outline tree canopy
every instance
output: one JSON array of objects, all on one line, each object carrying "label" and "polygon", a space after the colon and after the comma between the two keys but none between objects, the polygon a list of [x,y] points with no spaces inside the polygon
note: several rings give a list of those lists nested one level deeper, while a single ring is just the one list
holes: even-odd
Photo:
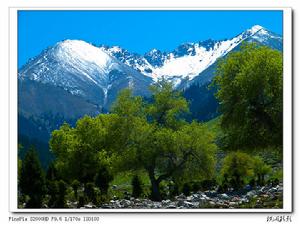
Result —
[{"label": "tree canopy", "polygon": [[[143,169],[147,171],[152,185],[152,198],[156,200],[160,200],[159,185],[161,181],[168,179],[180,180],[185,179],[190,179],[202,177],[208,177],[212,174],[214,167],[214,155],[215,147],[212,134],[201,124],[196,122],[188,123],[184,121],[181,117],[183,113],[188,111],[188,104],[182,96],[180,92],[174,91],[169,83],[162,82],[150,89],[153,91],[153,102],[141,104],[138,97],[133,97],[129,90],[122,92],[119,96],[114,107],[119,109],[114,111],[121,119],[123,123],[118,123],[128,129],[122,130],[126,132],[127,144],[120,148],[114,150],[118,153],[115,156],[115,165],[123,169],[121,170]],[[123,112],[128,112],[136,106],[139,101],[138,112],[134,110],[136,116],[128,115]]]},{"label": "tree canopy", "polygon": [[19,181],[19,185],[20,191],[24,194],[29,196],[29,200],[26,205],[27,208],[41,208],[42,204],[42,200],[44,196],[46,191],[45,182],[45,175],[42,169],[36,150],[32,147],[26,154],[22,163],[22,164]]},{"label": "tree canopy", "polygon": [[138,96],[133,96],[131,90],[127,89],[121,91],[116,101],[113,105],[111,114],[101,114],[94,118],[86,116],[78,121],[75,127],[71,128],[68,124],[64,124],[60,129],[53,132],[50,145],[57,158],[57,168],[67,177],[84,182],[90,182],[98,172],[98,186],[100,186],[99,171],[103,163],[111,167],[114,171],[135,170],[144,169],[148,174],[151,182],[153,199],[160,200],[159,186],[160,182],[167,179],[180,180],[211,176],[214,169],[214,156],[215,146],[212,134],[207,130],[205,126],[197,122],[187,123],[182,118],[183,113],[188,112],[188,104],[179,92],[173,90],[171,84],[163,81],[152,87],[153,101],[147,102]]},{"label": "tree canopy", "polygon": [[219,62],[214,83],[218,88],[216,96],[220,103],[221,119],[221,126],[224,132],[223,143],[223,147],[234,149],[253,147],[278,146],[282,146],[283,102],[283,64],[282,53],[264,46],[258,46],[254,44],[249,44],[241,47],[240,51],[230,53],[225,59]]}]

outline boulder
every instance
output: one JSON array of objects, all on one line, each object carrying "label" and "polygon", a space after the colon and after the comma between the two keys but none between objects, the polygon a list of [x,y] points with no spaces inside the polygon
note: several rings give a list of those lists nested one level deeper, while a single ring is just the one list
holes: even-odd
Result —
[{"label": "boulder", "polygon": [[177,208],[175,204],[173,203],[169,205],[165,208],[168,209],[176,209]]},{"label": "boulder", "polygon": [[251,198],[256,197],[257,196],[257,192],[254,190],[247,192],[246,197]]},{"label": "boulder", "polygon": [[225,193],[221,194],[219,194],[218,197],[223,200],[228,200],[231,198]]},{"label": "boulder", "polygon": [[184,201],[183,204],[184,207],[187,208],[194,208],[195,205],[191,202],[187,201]]}]

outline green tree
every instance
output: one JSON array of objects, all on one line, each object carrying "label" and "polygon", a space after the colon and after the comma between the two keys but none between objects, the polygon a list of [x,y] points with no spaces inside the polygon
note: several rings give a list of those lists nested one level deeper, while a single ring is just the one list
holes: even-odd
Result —
[{"label": "green tree", "polygon": [[57,198],[54,204],[54,208],[65,208],[67,207],[66,203],[65,194],[66,196],[67,187],[66,183],[62,180],[60,180],[59,182],[58,180],[57,186],[58,184],[58,189]]},{"label": "green tree", "polygon": [[133,96],[131,90],[127,89],[121,91],[111,110],[111,114],[102,115],[92,118],[86,116],[78,121],[73,129],[66,123],[60,129],[53,132],[49,145],[56,156],[56,166],[64,178],[70,181],[76,179],[85,184],[94,181],[95,174],[97,186],[105,192],[110,179],[109,173],[100,166],[105,165],[113,168],[115,172],[127,170],[138,170],[143,169],[147,171],[151,182],[152,198],[156,200],[161,200],[159,185],[163,180],[176,179],[176,183],[185,182],[185,180],[202,177],[208,178],[212,175],[214,166],[214,153],[215,149],[214,138],[205,126],[196,122],[189,124],[181,118],[183,114],[188,111],[188,104],[178,91],[173,91],[170,84],[164,81],[153,87],[153,100],[148,104],[139,96]]},{"label": "green tree", "polygon": [[59,194],[58,185],[58,181],[56,180],[52,180],[54,181],[48,181],[47,184],[47,190],[48,190],[47,192],[50,197],[48,203],[48,207],[53,208],[54,208],[58,198],[58,192]]},{"label": "green tree", "polygon": [[225,147],[232,149],[237,149],[253,147],[278,146],[282,146],[283,118],[283,62],[282,53],[267,47],[252,44],[242,46],[240,51],[231,53],[223,60],[219,62],[216,72],[216,76],[213,84],[217,85],[218,89],[216,96],[220,103],[221,119],[221,125],[224,135],[222,142]]},{"label": "green tree", "polygon": [[74,179],[71,185],[73,189],[75,198],[76,200],[78,197],[78,189],[80,186],[80,182],[79,181],[75,179],[75,181]]},{"label": "green tree", "polygon": [[262,158],[258,156],[254,156],[256,157],[253,157],[253,168],[254,174],[256,178],[256,183],[261,186],[265,184],[265,176],[271,172],[272,170],[271,166],[265,164]]},{"label": "green tree", "polygon": [[84,192],[88,200],[94,202],[92,203],[96,203],[96,198],[95,187],[94,183],[89,182],[89,183],[86,184],[84,188]]},{"label": "green tree", "polygon": [[143,192],[140,179],[138,175],[135,175],[132,179],[131,186],[132,184],[132,196],[136,198],[140,197]]},{"label": "green tree", "polygon": [[238,152],[232,152],[227,155],[224,159],[223,161],[223,165],[221,170],[221,174],[224,179],[224,184],[228,186],[228,184],[236,190],[237,190],[243,187],[253,176],[253,161],[251,156],[245,153],[237,151]]},{"label": "green tree", "polygon": [[114,111],[119,117],[120,123],[116,124],[118,130],[126,134],[125,138],[121,133],[121,141],[117,138],[115,139],[117,143],[122,143],[119,148],[116,148],[115,161],[114,165],[120,166],[120,170],[137,170],[142,168],[147,171],[151,182],[152,196],[153,200],[161,200],[159,185],[162,181],[175,177],[179,180],[190,179],[201,176],[207,177],[211,176],[214,165],[214,156],[215,146],[213,142],[213,137],[206,127],[196,122],[189,124],[180,118],[180,114],[187,111],[187,103],[178,92],[172,90],[169,84],[166,83],[154,89],[154,102],[147,105],[142,103],[138,97],[133,97],[128,90],[120,94],[114,106]]},{"label": "green tree", "polygon": [[96,174],[95,181],[95,185],[100,189],[101,193],[106,195],[109,187],[109,183],[113,180],[113,176],[111,172],[109,171],[108,166],[104,165],[101,165],[98,170],[98,173]]},{"label": "green tree", "polygon": [[72,128],[66,123],[61,126],[59,130],[53,131],[50,141],[50,147],[56,157],[56,161],[55,164],[59,172],[63,179],[72,182],[75,178],[82,183],[92,182],[94,179],[102,163],[106,161],[106,154],[103,153],[108,145],[106,142],[111,141],[113,144],[113,141],[108,134],[107,130],[113,120],[114,115],[100,115],[95,118],[93,118],[86,116],[76,122],[76,128]]},{"label": "green tree", "polygon": [[48,167],[46,175],[46,180],[49,181],[53,181],[58,179],[57,169],[56,169],[54,164],[52,161]]},{"label": "green tree", "polygon": [[185,122],[181,117],[189,111],[188,104],[186,100],[182,95],[182,93],[178,91],[174,91],[173,88],[172,83],[163,80],[152,86],[151,85],[150,89],[153,95],[153,102],[147,106],[147,115],[150,120],[157,125],[162,127],[169,128],[175,130],[179,128]]},{"label": "green tree", "polygon": [[84,206],[85,204],[85,200],[84,196],[79,196],[79,198],[77,208],[85,207]]},{"label": "green tree", "polygon": [[44,171],[43,171],[36,151],[34,148],[30,148],[32,149],[29,149],[24,158],[22,165],[19,182],[19,186],[21,193],[29,196],[29,200],[26,204],[27,209],[28,208],[41,208],[42,206],[42,202],[46,191],[45,182],[45,178]]},{"label": "green tree", "polygon": [[22,161],[20,157],[20,153],[23,149],[23,145],[19,143],[18,146],[18,164],[17,162],[18,168],[18,183],[20,178],[22,166]]}]

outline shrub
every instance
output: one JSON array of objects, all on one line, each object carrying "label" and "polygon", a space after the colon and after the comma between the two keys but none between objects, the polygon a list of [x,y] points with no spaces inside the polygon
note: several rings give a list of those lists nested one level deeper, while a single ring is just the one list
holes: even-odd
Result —
[{"label": "shrub", "polygon": [[143,192],[140,179],[139,179],[138,175],[135,175],[132,179],[131,186],[132,184],[132,196],[136,198],[140,197]]},{"label": "shrub", "polygon": [[252,168],[253,164],[251,156],[245,153],[239,152],[233,152],[231,153],[230,153],[225,157],[223,162],[223,166],[221,170],[221,173],[224,179],[223,178],[222,184],[227,184],[234,188],[236,190],[242,188],[253,175],[253,170]]},{"label": "shrub", "polygon": [[73,189],[75,198],[76,200],[78,196],[78,189],[80,185],[80,182],[78,180],[74,180],[71,185]]},{"label": "shrub", "polygon": [[273,185],[278,185],[280,181],[281,182],[283,179],[283,172],[282,168],[280,169],[274,170],[271,174],[268,180],[268,183],[271,183]]},{"label": "shrub", "polygon": [[113,176],[105,165],[101,165],[99,169],[97,175],[96,173],[95,182],[96,186],[100,189],[102,195],[103,194],[107,194],[108,189],[109,187],[109,183],[113,180]]},{"label": "shrub", "polygon": [[170,182],[168,188],[169,186],[169,195],[171,198],[179,194],[179,190],[178,185],[174,182],[172,181]]},{"label": "shrub", "polygon": [[77,203],[77,208],[79,208],[84,207],[85,201],[85,200],[84,196],[79,196],[78,205]]},{"label": "shrub", "polygon": [[[206,191],[204,190],[209,190],[215,187],[213,186],[216,186],[216,180],[212,179],[210,180],[204,180],[199,183],[199,185],[201,189],[201,190]],[[199,190],[199,187],[198,190],[193,190],[194,192]]]},{"label": "shrub", "polygon": [[96,203],[97,199],[96,198],[95,187],[94,183],[89,182],[89,183],[86,184],[84,190],[84,192],[88,200],[94,203]]},{"label": "shrub", "polygon": [[183,194],[187,196],[190,195],[191,189],[190,184],[188,183],[184,183],[183,187],[182,188],[182,192],[185,193]]},{"label": "shrub", "polygon": [[221,168],[222,182],[221,189],[227,189],[228,187],[232,187],[236,190],[242,188],[246,184],[250,183],[252,185],[265,185],[265,176],[271,172],[271,168],[269,165],[265,164],[263,160],[258,156],[251,156],[245,153],[237,151],[230,153],[224,158],[223,165],[222,170]]},{"label": "shrub", "polygon": [[272,170],[270,166],[264,163],[264,161],[258,156],[254,157],[253,158],[253,168],[255,179],[257,185],[261,185],[261,186],[265,184],[265,176],[271,172]]},{"label": "shrub", "polygon": [[54,208],[65,208],[67,207],[66,202],[66,201],[65,197],[67,188],[66,183],[62,180],[61,179],[58,183],[58,192],[57,199],[55,203]]}]

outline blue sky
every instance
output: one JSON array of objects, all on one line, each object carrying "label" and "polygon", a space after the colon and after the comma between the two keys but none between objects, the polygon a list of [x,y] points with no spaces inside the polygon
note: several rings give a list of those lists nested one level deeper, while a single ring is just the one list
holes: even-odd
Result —
[{"label": "blue sky", "polygon": [[217,40],[233,37],[254,25],[258,24],[278,34],[282,34],[282,19],[283,15],[282,11],[59,11],[43,11],[23,10],[18,12],[18,68],[26,63],[28,59],[37,55],[44,49],[55,44],[57,42],[66,39],[80,39],[94,44],[117,45],[127,49],[130,51],[142,54],[154,48],[164,51],[169,51],[174,49],[180,44],[187,42],[195,42],[211,38]]}]

